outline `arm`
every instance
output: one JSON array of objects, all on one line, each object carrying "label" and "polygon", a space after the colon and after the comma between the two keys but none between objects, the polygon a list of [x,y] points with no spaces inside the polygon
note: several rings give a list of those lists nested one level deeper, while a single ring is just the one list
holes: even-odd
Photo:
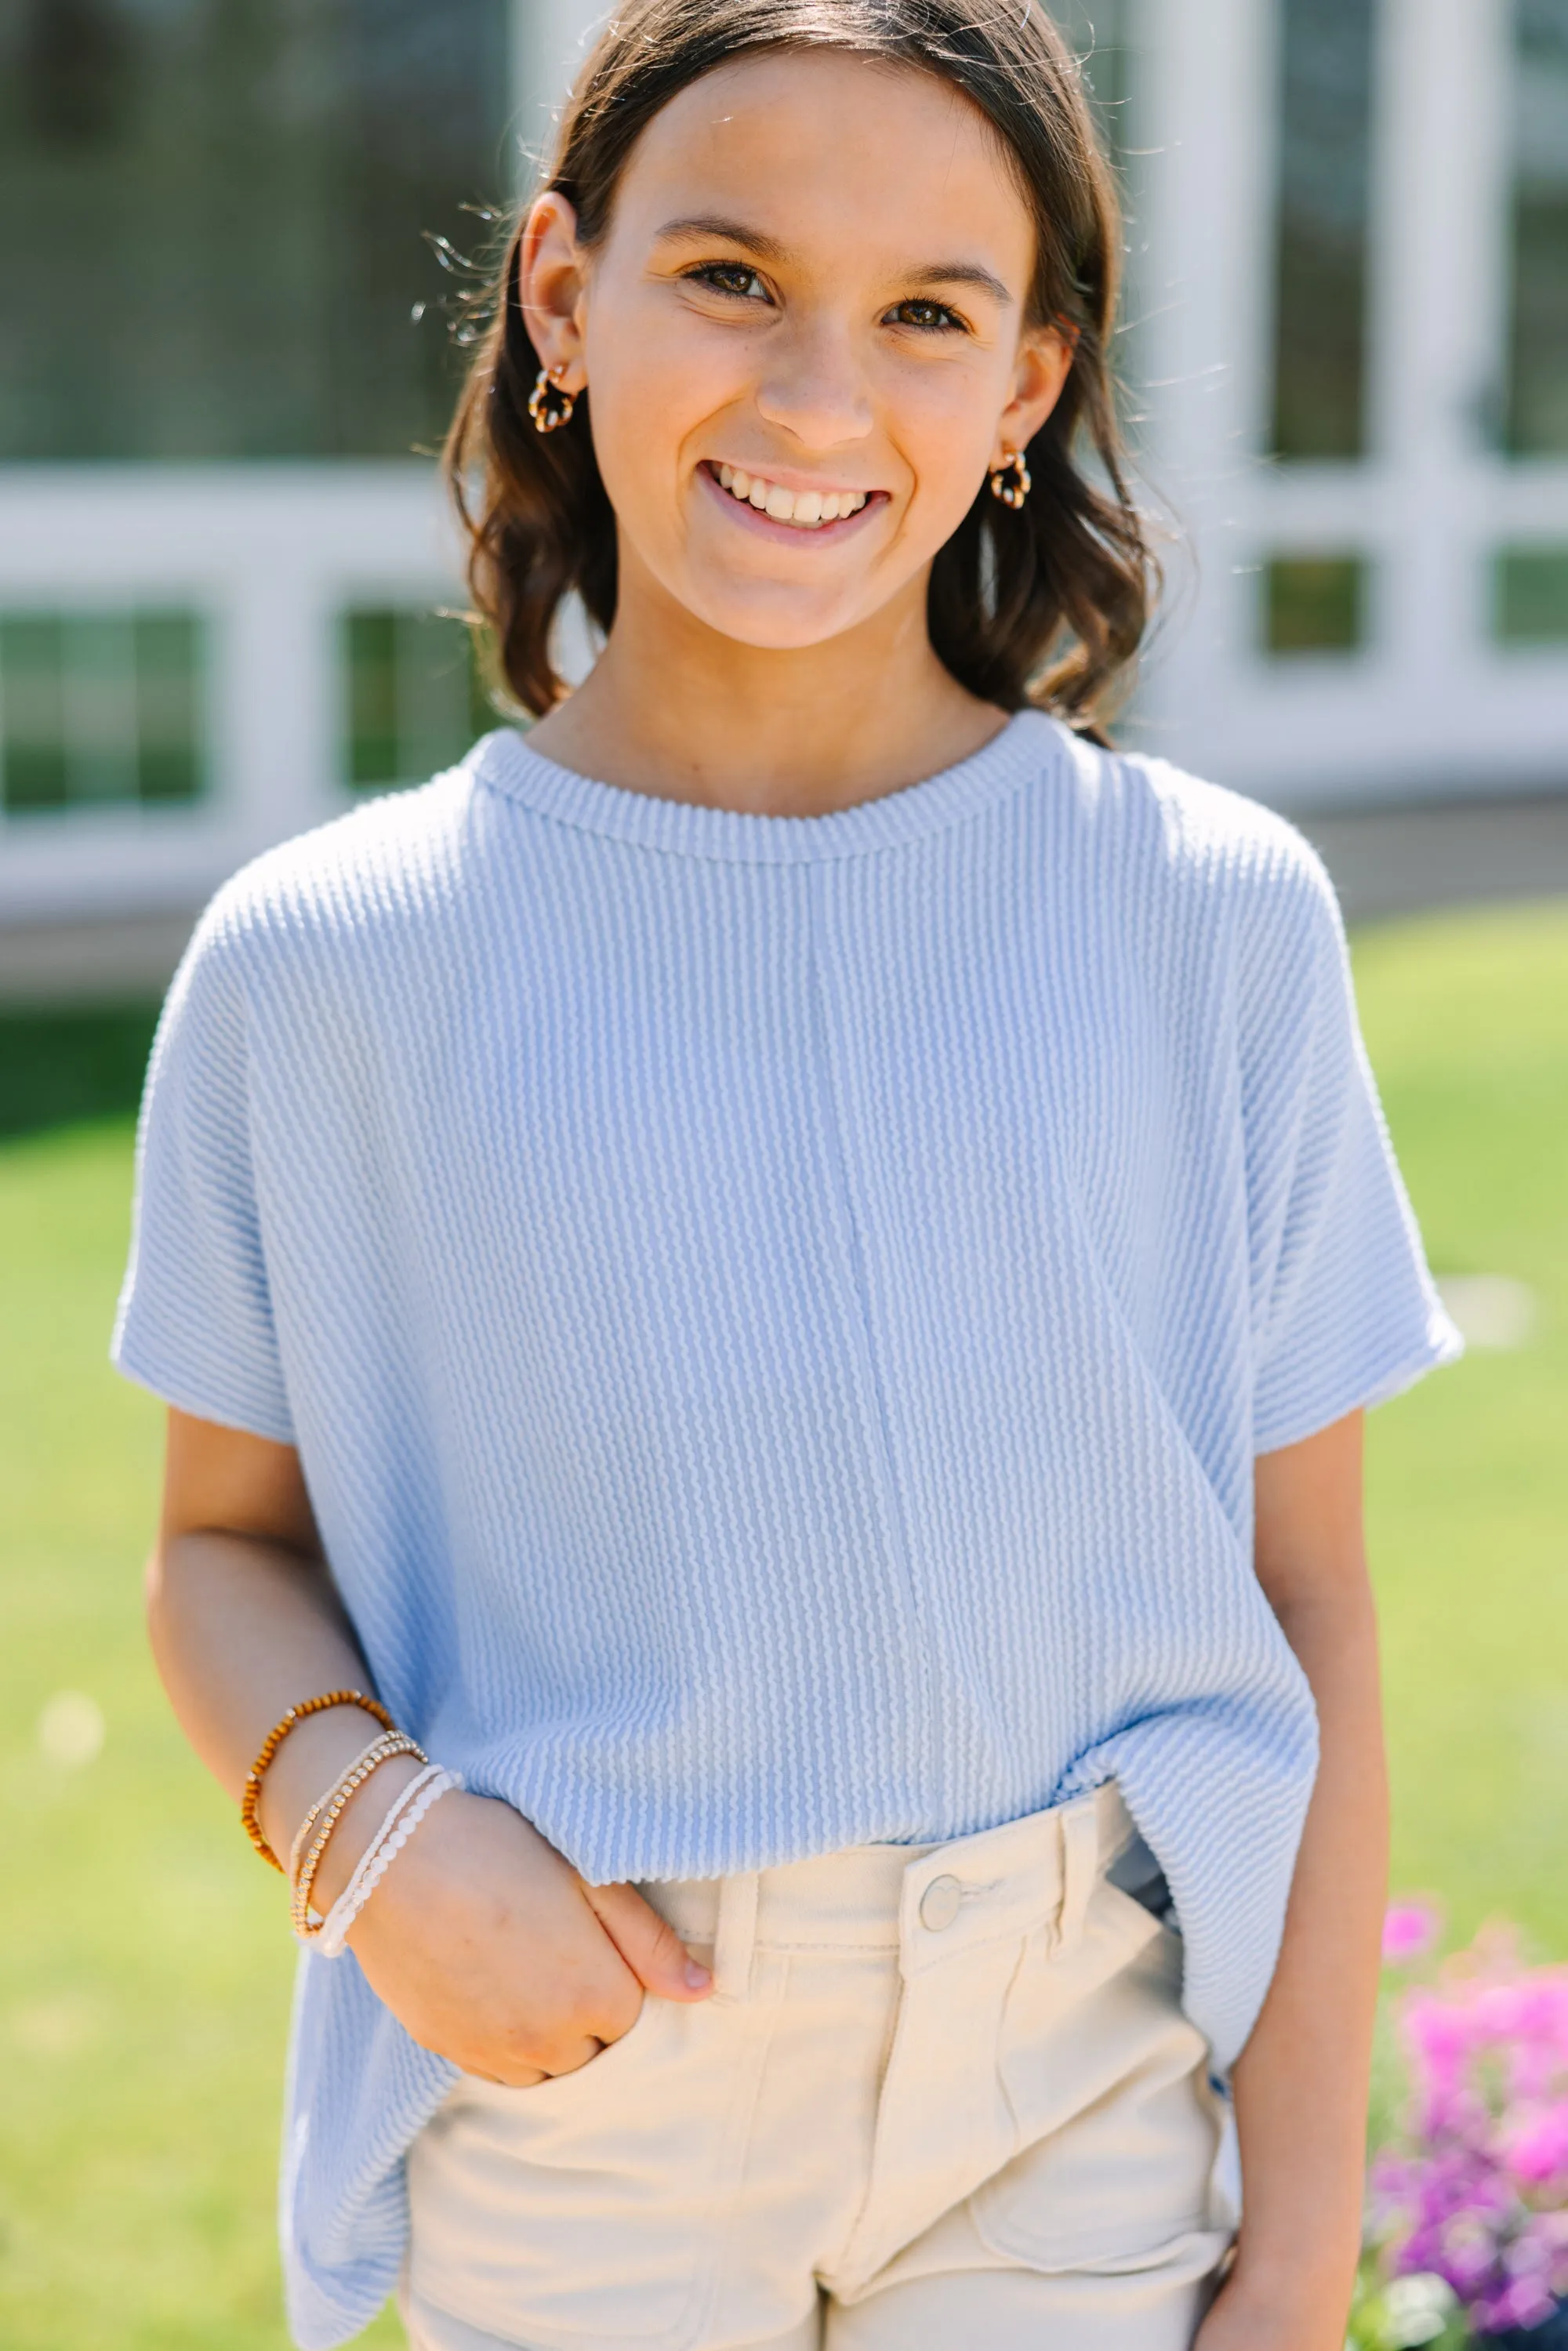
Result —
[{"label": "arm", "polygon": [[1233,2072],[1246,2203],[1235,2268],[1198,2338],[1198,2351],[1342,2351],[1360,2240],[1370,2055],[1386,1890],[1387,1804],[1375,1615],[1362,1535],[1362,1414],[1357,1413],[1312,1437],[1256,1462],[1256,1565],[1260,1581],[1312,1687],[1320,1719],[1321,1761],[1296,1867],[1279,1963],[1262,2013]]},{"label": "arm", "polygon": [[[399,1855],[350,1933],[356,1957],[375,1990],[415,2039],[472,2072],[519,2085],[580,2065],[631,2027],[645,1987],[668,1999],[693,2001],[709,1988],[674,1933],[631,1887],[589,1888],[553,1848],[506,1803],[453,1792],[436,1805]],[[337,1687],[374,1688],[327,1568],[295,1451],[172,1411],[162,1521],[148,1575],[149,1625],[156,1664],[180,1721],[198,1754],[236,1803],[250,1765],[270,1727],[295,1701]],[[370,1715],[344,1707],[308,1718],[288,1735],[263,1783],[261,1824],[273,1851],[285,1859],[302,1816],[381,1728]],[[399,1757],[378,1769],[343,1813],[318,1874],[319,1909],[337,1896],[397,1791],[419,1767]]]}]

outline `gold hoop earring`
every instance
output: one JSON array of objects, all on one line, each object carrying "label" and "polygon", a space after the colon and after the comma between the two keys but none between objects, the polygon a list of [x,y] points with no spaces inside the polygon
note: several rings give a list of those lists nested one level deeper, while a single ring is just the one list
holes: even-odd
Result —
[{"label": "gold hoop earring", "polygon": [[528,412],[538,432],[542,434],[550,433],[568,423],[574,412],[577,396],[565,389],[560,380],[566,372],[565,362],[551,370],[540,369],[528,403]]},{"label": "gold hoop earring", "polygon": [[1022,508],[1032,486],[1032,481],[1022,453],[1019,451],[1005,452],[1002,464],[989,472],[989,486],[993,496],[1011,509]]}]

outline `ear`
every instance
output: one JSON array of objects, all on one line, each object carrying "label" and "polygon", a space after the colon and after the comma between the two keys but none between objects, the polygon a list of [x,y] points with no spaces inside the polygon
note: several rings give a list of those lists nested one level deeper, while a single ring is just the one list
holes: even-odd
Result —
[{"label": "ear", "polygon": [[517,248],[517,296],[531,340],[544,367],[557,376],[564,391],[582,391],[583,316],[587,285],[587,257],[578,240],[576,213],[570,203],[557,192],[548,191],[534,202],[524,224]]},{"label": "ear", "polygon": [[1052,413],[1061,396],[1076,356],[1077,334],[1070,324],[1060,322],[1026,330],[1021,338],[1014,370],[1011,396],[998,419],[991,465],[994,469],[1004,463],[1009,453],[1025,449]]}]

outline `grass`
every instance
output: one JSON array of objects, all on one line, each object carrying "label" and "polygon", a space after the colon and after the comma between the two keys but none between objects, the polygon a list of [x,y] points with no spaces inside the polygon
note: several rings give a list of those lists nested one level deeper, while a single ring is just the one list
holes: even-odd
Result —
[{"label": "grass", "polygon": [[[0,1954],[0,2339],[9,2351],[283,2351],[272,2225],[273,2167],[291,1960],[276,1879],[259,1868],[175,1732],[143,1653],[136,1564],[154,1512],[158,1408],[110,1373],[103,1351],[127,1236],[131,1085],[149,1025],[142,1011],[0,1026],[0,1520],[6,1540],[0,1602],[0,1852],[8,1919]],[[1568,1957],[1568,904],[1403,925],[1362,937],[1356,954],[1367,1036],[1432,1258],[1441,1271],[1507,1273],[1529,1282],[1542,1306],[1536,1336],[1520,1353],[1478,1353],[1377,1416],[1370,1447],[1370,1523],[1384,1615],[1396,1789],[1396,1883],[1438,1893],[1459,1936],[1497,1910],[1520,1919],[1542,1953]],[[76,1771],[47,1762],[37,1734],[41,1708],[62,1687],[89,1694],[108,1721],[102,1756]],[[366,2342],[400,2339],[385,2317]]]},{"label": "grass", "polygon": [[45,1011],[0,1009],[0,1140],[117,1113],[134,1114],[158,1013],[157,1003],[137,1002],[111,1006]]},{"label": "grass", "polygon": [[1425,921],[1370,934],[1358,942],[1357,974],[1368,1044],[1432,1262],[1439,1273],[1500,1273],[1526,1281],[1540,1301],[1536,1332],[1517,1353],[1475,1351],[1374,1418],[1369,1454],[1369,1529],[1383,1613],[1396,1801],[1396,1884],[1439,1893],[1462,1936],[1493,1911],[1512,1916],[1552,1957],[1568,1958],[1568,905]]}]

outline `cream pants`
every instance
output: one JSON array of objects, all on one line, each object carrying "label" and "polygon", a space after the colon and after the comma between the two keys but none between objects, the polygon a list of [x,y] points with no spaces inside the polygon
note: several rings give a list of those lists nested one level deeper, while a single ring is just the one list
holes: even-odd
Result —
[{"label": "cream pants", "polygon": [[689,1943],[714,1955],[716,1991],[695,2007],[647,1999],[632,2031],[580,2071],[517,2091],[465,2076],[416,2142],[409,2158],[412,2233],[402,2308],[415,2351],[1186,2351],[1237,2220],[1221,2157],[1227,2110],[1209,2085],[1207,2044],[1179,2010],[1180,1941],[1104,1875],[1134,1834],[1114,1787],[1071,1804],[937,1847],[869,1846],[718,1881],[657,1883],[642,1889]]}]

